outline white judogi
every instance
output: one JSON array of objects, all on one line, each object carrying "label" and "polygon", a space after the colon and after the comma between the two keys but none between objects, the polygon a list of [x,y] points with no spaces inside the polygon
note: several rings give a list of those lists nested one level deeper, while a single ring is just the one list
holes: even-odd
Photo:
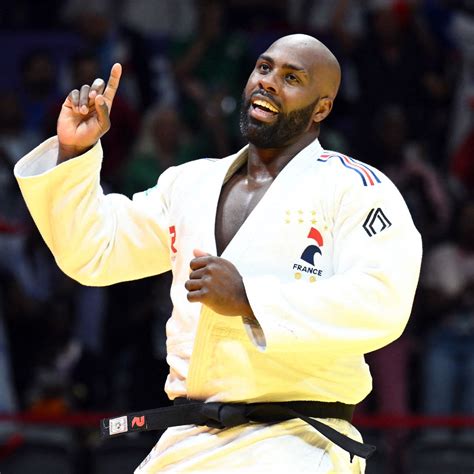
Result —
[{"label": "white judogi", "polygon": [[[215,255],[215,217],[221,186],[247,159],[247,149],[221,160],[199,160],[166,170],[154,188],[129,198],[115,194],[104,196],[98,182],[102,155],[100,144],[81,156],[56,166],[57,138],[51,138],[23,158],[15,166],[15,174],[32,215],[59,266],[73,278],[86,285],[106,285],[173,270],[172,296],[174,311],[167,324],[167,346],[170,371],[165,388],[171,399],[180,396],[203,400],[244,402],[303,400],[338,401],[355,405],[371,391],[371,377],[363,355],[387,344],[399,336],[407,323],[419,274],[422,244],[403,199],[395,187],[381,172],[338,153],[324,151],[317,140],[294,157],[280,173],[222,254],[238,268],[260,328],[247,326],[240,317],[224,317],[199,304],[187,302],[184,284],[189,275],[189,265],[195,247]],[[290,472],[360,472],[363,468],[357,457],[351,465],[348,453],[331,444],[303,421],[294,420],[272,425],[250,425],[224,430],[190,426],[168,429],[137,473],[197,471]],[[333,426],[357,439],[359,433],[347,422],[332,419]]]}]

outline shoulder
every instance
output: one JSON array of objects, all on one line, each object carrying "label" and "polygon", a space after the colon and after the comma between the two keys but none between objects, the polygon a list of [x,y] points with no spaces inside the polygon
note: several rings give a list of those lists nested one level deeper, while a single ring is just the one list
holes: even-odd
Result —
[{"label": "shoulder", "polygon": [[374,167],[352,157],[337,151],[323,149],[316,158],[316,162],[318,166],[318,171],[325,171],[337,177],[339,181],[353,185],[357,185],[363,187],[371,187],[379,185],[386,181],[390,181],[381,171]]},{"label": "shoulder", "polygon": [[180,174],[193,173],[197,170],[213,169],[218,166],[227,164],[232,162],[238,154],[238,153],[222,158],[206,157],[184,163],[174,167],[176,171],[175,172]]},{"label": "shoulder", "polygon": [[362,228],[369,236],[376,235],[377,229],[389,227],[396,221],[403,221],[412,224],[412,219],[405,201],[397,187],[385,174],[375,167],[345,154],[331,150],[322,150],[316,158],[316,166],[323,179],[324,184],[333,197],[334,213],[342,218],[359,219],[362,224]]},{"label": "shoulder", "polygon": [[219,173],[219,170],[228,167],[232,160],[233,154],[232,156],[221,158],[214,158],[210,157],[202,158],[181,164],[165,172],[173,176],[173,180],[175,185],[180,187],[184,186],[185,187],[195,185],[199,182],[201,182],[204,175]]},{"label": "shoulder", "polygon": [[161,193],[169,194],[175,192],[179,192],[186,191],[195,186],[197,182],[201,181],[204,174],[210,173],[222,166],[227,167],[237,155],[232,155],[224,158],[203,158],[191,161],[168,168],[158,177],[157,184],[151,188],[140,193],[138,193],[146,196]]},{"label": "shoulder", "polygon": [[175,174],[182,176],[183,178],[188,177],[196,179],[200,177],[198,173],[216,171],[222,169],[227,169],[234,163],[238,161],[240,163],[243,158],[246,154],[247,146],[245,146],[234,154],[221,158],[207,157],[185,163],[175,167]]},{"label": "shoulder", "polygon": [[322,150],[315,159],[316,163],[317,173],[320,173],[324,178],[324,182],[333,188],[337,197],[342,201],[355,199],[368,202],[381,201],[390,201],[397,202],[405,207],[405,202],[400,192],[392,180],[377,168],[353,157],[340,152],[329,150]]}]

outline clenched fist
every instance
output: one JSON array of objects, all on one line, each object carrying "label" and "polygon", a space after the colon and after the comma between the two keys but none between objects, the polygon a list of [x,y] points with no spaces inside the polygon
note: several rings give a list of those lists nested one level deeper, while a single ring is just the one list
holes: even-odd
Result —
[{"label": "clenched fist", "polygon": [[121,65],[117,63],[113,65],[107,85],[106,86],[103,79],[96,79],[92,85],[83,85],[80,90],[76,89],[70,92],[62,106],[57,125],[57,132],[59,144],[59,150],[58,163],[82,154],[94,145],[110,128],[110,112],[119,84],[122,71]]},{"label": "clenched fist", "polygon": [[185,287],[188,291],[187,299],[191,302],[201,302],[220,314],[228,316],[237,316],[252,317],[253,313],[248,300],[242,278],[236,267],[229,261],[225,259],[207,254],[199,250],[195,250],[194,253],[195,258],[190,262],[191,272],[189,278],[185,283]]}]

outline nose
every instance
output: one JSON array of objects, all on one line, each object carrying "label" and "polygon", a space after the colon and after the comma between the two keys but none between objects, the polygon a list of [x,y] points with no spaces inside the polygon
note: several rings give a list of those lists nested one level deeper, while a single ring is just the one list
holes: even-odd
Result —
[{"label": "nose", "polygon": [[275,82],[275,78],[273,74],[269,73],[264,76],[260,77],[259,84],[261,88],[268,92],[275,94],[277,93],[277,88]]}]

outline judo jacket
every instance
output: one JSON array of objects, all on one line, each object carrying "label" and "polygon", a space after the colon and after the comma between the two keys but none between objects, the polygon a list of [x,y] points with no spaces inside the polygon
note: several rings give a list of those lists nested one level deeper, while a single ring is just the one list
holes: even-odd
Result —
[{"label": "judo jacket", "polygon": [[171,269],[173,273],[171,292],[174,310],[167,324],[167,360],[171,369],[165,387],[170,398],[182,397],[210,401],[254,402],[300,400],[337,401],[353,405],[360,401],[371,391],[371,376],[363,355],[386,345],[400,336],[409,318],[419,273],[422,249],[421,240],[403,198],[390,180],[375,168],[339,153],[324,150],[317,139],[294,157],[279,174],[221,255],[235,265],[242,276],[248,298],[258,324],[250,324],[241,317],[225,317],[200,304],[187,301],[185,285],[194,248],[216,255],[215,228],[216,210],[222,185],[247,160],[247,147],[224,159],[202,159],[168,169],[159,178],[156,186],[129,199],[119,194],[104,195],[99,179],[102,157],[100,142],[85,154],[56,166],[57,138],[52,137],[23,158],[15,166],[15,174],[29,209],[46,243],[64,272],[84,285],[103,286],[158,274]]}]

